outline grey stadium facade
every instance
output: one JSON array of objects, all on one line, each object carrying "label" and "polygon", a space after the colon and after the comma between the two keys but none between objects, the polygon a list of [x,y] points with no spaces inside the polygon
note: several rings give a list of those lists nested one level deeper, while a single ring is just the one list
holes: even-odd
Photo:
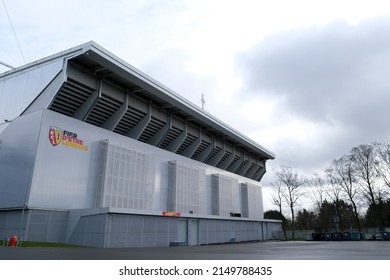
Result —
[{"label": "grey stadium facade", "polygon": [[0,238],[16,234],[25,240],[59,242],[99,247],[160,247],[176,245],[196,245],[273,239],[280,230],[280,221],[264,220],[261,180],[266,170],[266,161],[274,158],[274,154],[112,54],[94,42],[89,42],[60,53],[0,74]]}]

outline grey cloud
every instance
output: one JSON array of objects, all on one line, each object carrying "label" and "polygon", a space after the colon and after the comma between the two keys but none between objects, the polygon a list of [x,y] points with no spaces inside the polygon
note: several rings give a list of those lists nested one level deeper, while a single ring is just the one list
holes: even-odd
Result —
[{"label": "grey cloud", "polygon": [[250,95],[260,95],[266,98],[277,100],[277,105],[269,122],[278,125],[292,117],[314,124],[317,138],[296,140],[292,134],[290,139],[279,139],[272,148],[278,159],[273,163],[290,164],[306,170],[321,168],[335,158],[347,153],[353,146],[374,141],[381,141],[390,137],[390,81],[389,77],[390,67],[390,17],[383,17],[364,21],[356,25],[350,25],[341,21],[336,21],[328,25],[291,30],[268,37],[248,51],[237,56],[237,65],[244,82],[245,91]]},{"label": "grey cloud", "polygon": [[364,123],[376,125],[379,117],[388,116],[386,105],[390,102],[390,86],[388,75],[390,68],[390,17],[362,22],[357,25],[349,25],[341,21],[337,21],[327,26],[293,30],[275,35],[264,40],[247,53],[238,56],[239,67],[244,75],[248,91],[274,96],[284,100],[283,106],[299,116],[313,120],[330,122],[335,119],[348,123],[360,120]]}]

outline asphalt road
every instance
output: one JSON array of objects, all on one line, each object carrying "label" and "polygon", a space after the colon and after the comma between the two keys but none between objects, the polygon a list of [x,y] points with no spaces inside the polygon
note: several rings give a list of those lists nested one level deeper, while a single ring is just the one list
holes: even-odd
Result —
[{"label": "asphalt road", "polygon": [[233,260],[237,259],[244,260],[390,260],[390,241],[333,241],[329,242],[313,241],[270,241],[264,242],[236,244],[182,247],[154,248],[22,248],[0,247],[0,260],[209,260]]}]

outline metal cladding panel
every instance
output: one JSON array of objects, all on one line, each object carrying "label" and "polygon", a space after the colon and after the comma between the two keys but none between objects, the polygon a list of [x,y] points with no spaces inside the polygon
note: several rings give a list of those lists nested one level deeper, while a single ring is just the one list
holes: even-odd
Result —
[{"label": "metal cladding panel", "polygon": [[230,176],[219,174],[213,174],[212,184],[213,190],[213,215],[216,215],[228,217],[233,213],[240,213],[241,211],[240,190],[238,184],[238,180]]},{"label": "metal cladding panel", "polygon": [[10,122],[6,129],[0,135],[0,208],[17,207],[23,207],[24,203],[28,203],[28,195],[30,182],[36,155],[36,150],[39,134],[40,122],[41,124],[42,111],[20,117]]},{"label": "metal cladding panel", "polygon": [[253,219],[259,220],[263,218],[262,189],[258,186],[253,184],[247,183],[243,183],[242,185],[241,183],[242,195],[242,202],[246,201],[246,217]]},{"label": "metal cladding panel", "polygon": [[63,60],[59,59],[43,65],[38,65],[6,76],[0,77],[0,123],[4,120],[11,120],[19,116],[38,96],[63,68]]},{"label": "metal cladding panel", "polygon": [[168,207],[169,211],[197,214],[206,214],[205,191],[205,170],[196,166],[190,166],[177,163],[177,161],[169,161],[169,177],[168,196],[169,194]]},{"label": "metal cladding panel", "polygon": [[153,210],[154,181],[155,177],[154,166],[152,163],[152,157],[150,154],[121,146],[112,144],[108,141],[102,141],[100,145],[99,159],[98,178],[95,202],[95,207],[105,207],[140,210]]},{"label": "metal cladding panel", "polygon": [[248,195],[249,199],[248,204],[249,202],[249,218],[256,219],[263,219],[264,215],[263,205],[263,201],[262,188],[258,186],[252,184],[248,184]]}]

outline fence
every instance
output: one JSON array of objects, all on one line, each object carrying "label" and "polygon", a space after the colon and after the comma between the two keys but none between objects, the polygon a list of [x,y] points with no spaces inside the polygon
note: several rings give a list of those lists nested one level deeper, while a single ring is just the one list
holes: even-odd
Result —
[{"label": "fence", "polygon": [[[362,233],[364,237],[364,238],[360,237],[360,239],[373,240],[388,240],[388,236],[390,239],[390,232],[389,234],[390,228],[386,228],[383,232],[379,232],[377,228],[364,228]],[[306,230],[295,230],[294,235],[294,239],[296,239],[307,240],[307,236],[311,235],[311,234],[316,232],[316,230],[314,229],[310,229]],[[287,239],[292,239],[292,231],[286,231]],[[323,233],[335,233],[337,232],[336,228],[331,230],[322,232]],[[340,233],[344,233],[347,232],[352,233],[357,233],[357,230],[353,229],[350,231],[345,231]],[[348,240],[348,238],[349,237],[343,236],[339,238],[343,240]],[[282,234],[281,236],[281,240],[284,240],[284,236]],[[354,236],[350,237],[350,239],[352,238],[356,238]],[[336,237],[331,237],[336,240]]]}]

